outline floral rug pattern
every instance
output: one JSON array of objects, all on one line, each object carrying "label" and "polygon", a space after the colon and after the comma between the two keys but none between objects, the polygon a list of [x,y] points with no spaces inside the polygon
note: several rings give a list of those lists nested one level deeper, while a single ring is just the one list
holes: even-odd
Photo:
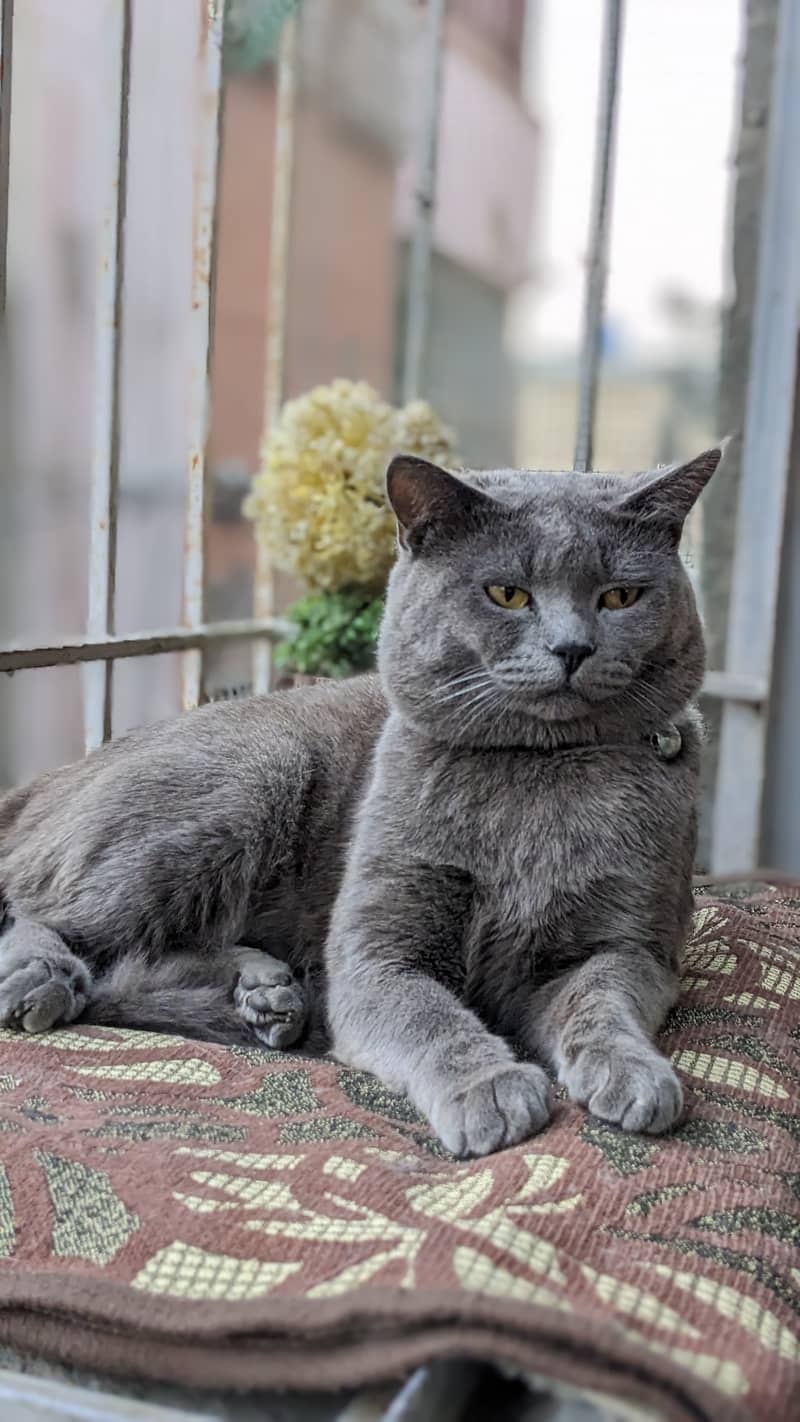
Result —
[{"label": "floral rug pattern", "polygon": [[661,1038],[687,1089],[687,1118],[670,1138],[626,1136],[559,1098],[553,1123],[539,1137],[483,1161],[454,1162],[408,1103],[368,1077],[328,1061],[250,1049],[229,1049],[143,1032],[74,1028],[38,1038],[0,1032],[0,1340],[49,1358],[196,1383],[301,1387],[369,1382],[445,1352],[472,1352],[679,1419],[768,1419],[800,1412],[800,903],[766,888],[747,898],[698,900],[681,998]]}]

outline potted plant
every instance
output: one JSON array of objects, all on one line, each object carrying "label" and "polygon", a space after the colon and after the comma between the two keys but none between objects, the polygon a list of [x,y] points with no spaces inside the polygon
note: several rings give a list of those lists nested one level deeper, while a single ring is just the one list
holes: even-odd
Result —
[{"label": "potted plant", "polygon": [[306,593],[282,614],[298,628],[295,636],[276,647],[276,664],[290,675],[306,677],[346,677],[373,667],[386,581],[394,556],[394,520],[384,498],[384,471],[393,454],[403,451],[453,466],[454,436],[425,401],[414,401],[399,409],[387,403],[366,383],[337,380],[286,403],[267,441],[243,511],[253,521],[255,535],[274,566],[295,576],[306,585]]}]

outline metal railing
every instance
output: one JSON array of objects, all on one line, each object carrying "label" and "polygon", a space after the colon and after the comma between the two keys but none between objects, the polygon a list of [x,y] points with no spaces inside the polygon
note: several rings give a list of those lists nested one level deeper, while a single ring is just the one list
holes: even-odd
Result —
[{"label": "metal railing", "polygon": [[420,127],[415,186],[415,223],[409,249],[408,295],[402,386],[403,401],[407,402],[418,397],[421,389],[426,345],[429,288],[436,198],[438,146],[446,15],[446,0],[428,0],[426,72],[422,104],[423,120]]},{"label": "metal railing", "polygon": [[[114,631],[119,434],[119,351],[124,312],[123,292],[131,0],[107,0],[105,77],[108,119],[101,177],[104,199],[97,268],[89,610],[86,636],[41,644],[0,648],[0,672],[85,662],[85,742],[88,751],[111,735],[112,667],[116,659],[183,651],[183,706],[192,707],[204,698],[204,654],[214,643],[252,641],[254,688],[261,692],[271,685],[271,643],[288,629],[275,617],[272,569],[262,549],[257,552],[252,619],[212,623],[205,622],[205,549],[209,502],[206,451],[213,328],[218,163],[223,112],[222,54],[225,0],[206,0],[196,68],[190,400],[187,440],[187,495],[183,625],[118,637]],[[790,77],[800,66],[800,7],[784,0],[773,108],[757,310],[752,340],[750,397],[744,421],[744,466],[733,600],[730,611],[729,666],[707,675],[703,692],[725,702],[713,859],[714,870],[725,871],[756,862],[781,538],[797,355],[800,272],[796,235],[800,221],[800,169],[792,150],[800,122],[797,89]],[[613,161],[624,16],[623,0],[607,0],[579,378],[575,469],[591,469],[613,190]],[[276,420],[282,400],[300,10],[288,6],[279,44],[267,308],[264,434]],[[436,187],[437,145],[446,32],[446,0],[428,0],[426,74],[419,139],[415,226],[411,238],[403,387],[406,398],[419,393],[425,347]],[[14,0],[2,0],[0,111],[0,312],[5,292]]]},{"label": "metal railing", "polygon": [[783,547],[798,375],[798,342],[800,338],[800,167],[796,145],[800,130],[800,6],[796,0],[781,0],[775,49],[757,279],[750,345],[747,402],[744,416],[742,462],[727,639],[727,683],[742,680],[760,688],[760,697],[743,699],[726,691],[722,719],[713,831],[713,869],[731,873],[759,860],[767,750],[769,695],[774,682],[776,625],[782,566],[794,551]]},{"label": "metal railing", "polygon": [[[203,700],[205,651],[222,642],[255,642],[255,687],[266,690],[270,682],[271,642],[286,635],[288,626],[274,615],[269,566],[259,557],[253,618],[211,623],[205,621],[206,562],[205,555],[209,500],[206,442],[210,413],[209,375],[213,345],[217,186],[223,112],[222,50],[225,0],[209,0],[201,9],[201,28],[196,65],[193,177],[193,261],[191,303],[191,359],[187,437],[187,493],[182,625],[121,636],[114,633],[119,457],[119,365],[124,312],[123,287],[131,27],[131,0],[106,0],[103,72],[109,123],[104,133],[102,184],[103,206],[98,245],[95,300],[94,436],[91,475],[91,519],[89,569],[89,607],[86,636],[0,647],[0,673],[80,663],[84,665],[84,740],[88,752],[111,735],[112,677],[114,660],[182,651],[182,703],[187,710]],[[274,153],[272,253],[267,297],[269,310],[265,388],[265,431],[276,419],[282,395],[288,237],[291,196],[291,155],[297,58],[296,17],[284,24],[278,67],[278,105]],[[0,87],[0,299],[4,298],[11,127],[13,0],[2,0],[2,83]]]},{"label": "metal railing", "polygon": [[[284,387],[284,365],[286,333],[288,269],[294,151],[294,117],[296,103],[299,19],[294,13],[285,20],[281,34],[278,57],[276,120],[273,168],[269,270],[268,274],[263,433],[265,438],[278,418]],[[254,593],[254,611],[257,619],[268,620],[274,617],[275,605],[274,576],[266,550],[257,542]],[[268,641],[255,644],[253,655],[253,690],[258,693],[269,691],[272,678],[271,646]]]},{"label": "metal railing", "polygon": [[[104,108],[109,120],[101,132],[99,187],[103,196],[96,261],[94,374],[88,605],[87,634],[94,641],[114,634],[120,441],[120,360],[128,154],[128,113],[130,84],[131,0],[122,0],[110,7],[103,31],[102,75]],[[113,680],[113,661],[89,663],[84,670],[84,740],[87,753],[111,736]]]},{"label": "metal railing", "polygon": [[14,0],[3,0],[0,22],[0,317],[5,313],[6,299],[8,228],[10,136],[11,128],[11,79],[13,46]]}]

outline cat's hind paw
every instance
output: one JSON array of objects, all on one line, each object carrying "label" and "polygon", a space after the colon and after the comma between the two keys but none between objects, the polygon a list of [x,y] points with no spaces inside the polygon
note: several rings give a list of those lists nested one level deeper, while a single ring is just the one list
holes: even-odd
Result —
[{"label": "cat's hind paw", "polygon": [[5,964],[0,954],[0,1025],[30,1033],[40,1033],[75,1020],[85,1008],[89,996],[91,981],[88,971],[79,960],[65,955],[62,961],[54,961],[44,957],[34,957],[23,964],[12,958]]},{"label": "cat's hind paw", "polygon": [[272,1049],[283,1049],[294,1045],[302,1035],[308,1016],[308,1005],[305,991],[292,974],[287,966],[264,953],[260,959],[250,957],[240,973],[234,989],[234,1003],[239,1014],[253,1029],[257,1038]]},{"label": "cat's hind paw", "polygon": [[573,1100],[588,1107],[589,1111],[600,1120],[620,1126],[624,1131],[660,1134],[671,1129],[679,1120],[683,1107],[683,1095],[680,1082],[668,1060],[653,1048],[630,1048],[616,1043],[608,1046],[586,1047],[578,1054],[574,1064],[563,1071],[560,1078]]}]

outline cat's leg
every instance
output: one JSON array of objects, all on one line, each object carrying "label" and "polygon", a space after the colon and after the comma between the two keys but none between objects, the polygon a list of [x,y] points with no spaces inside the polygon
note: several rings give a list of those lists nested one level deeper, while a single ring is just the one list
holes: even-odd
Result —
[{"label": "cat's leg", "polygon": [[457,1156],[482,1156],[512,1145],[538,1132],[549,1121],[549,1087],[545,1073],[536,1064],[517,1061],[507,1043],[487,1031],[478,1019],[448,989],[428,976],[390,970],[362,976],[357,1003],[344,983],[332,988],[329,1000],[334,1056],[357,1068],[371,1071],[391,1089],[404,1091],[428,1119],[443,1144]]},{"label": "cat's leg", "polygon": [[573,1100],[585,1106],[599,1119],[619,1125],[623,1130],[656,1134],[669,1130],[679,1119],[683,1103],[682,1087],[670,1063],[655,1047],[652,1040],[678,995],[678,976],[673,967],[641,949],[599,951],[575,970],[538,990],[531,1003],[524,1035],[527,1046],[552,1065]]},{"label": "cat's leg", "polygon": [[441,978],[446,974],[455,987],[459,977],[463,932],[470,890],[455,872],[395,862],[378,867],[355,857],[335,910],[326,952],[328,971],[328,1018],[335,1055],[352,1066],[374,1072],[390,1089],[405,1091],[430,1122],[443,1144],[457,1156],[481,1156],[511,1145],[539,1131],[549,1119],[549,1085],[544,1071],[534,1063],[518,1061],[505,1041],[489,1032]]},{"label": "cat's leg", "polygon": [[256,1036],[270,1048],[281,1049],[294,1045],[302,1035],[307,1022],[309,1005],[305,988],[296,979],[287,964],[260,950],[238,946],[233,950],[237,963],[237,976],[234,988],[234,1004],[243,1021],[252,1027]]},{"label": "cat's leg", "polygon": [[91,975],[86,965],[71,952],[56,932],[30,919],[22,918],[13,922],[0,937],[0,1025],[16,1028],[32,1033],[44,1032],[56,1026],[74,1021],[86,1007],[91,991]]}]

